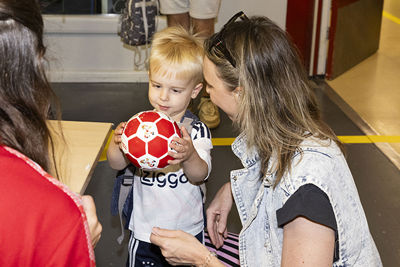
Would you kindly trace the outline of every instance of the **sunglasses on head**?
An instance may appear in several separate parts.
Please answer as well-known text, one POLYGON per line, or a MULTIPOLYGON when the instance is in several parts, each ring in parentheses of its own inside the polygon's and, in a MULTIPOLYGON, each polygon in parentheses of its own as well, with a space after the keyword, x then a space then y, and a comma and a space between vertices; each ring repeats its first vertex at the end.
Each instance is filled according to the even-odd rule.
POLYGON ((224 39, 224 35, 227 27, 232 24, 238 19, 244 20, 248 20, 248 17, 243 13, 245 12, 241 11, 236 14, 230 19, 228 21, 223 27, 222 30, 217 33, 213 38, 212 42, 210 46, 210 50, 214 48, 221 52, 227 61, 228 60, 233 67, 236 67, 236 63, 231 54, 226 47, 223 40, 224 39))

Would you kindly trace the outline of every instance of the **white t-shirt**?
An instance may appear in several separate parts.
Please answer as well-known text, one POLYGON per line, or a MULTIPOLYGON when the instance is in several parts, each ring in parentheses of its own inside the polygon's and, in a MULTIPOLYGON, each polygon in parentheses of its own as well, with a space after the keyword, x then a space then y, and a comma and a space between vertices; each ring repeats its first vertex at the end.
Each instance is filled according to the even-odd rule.
MULTIPOLYGON (((182 230, 193 235, 200 233, 204 228, 203 205, 203 197, 206 193, 197 185, 191 184, 183 172, 182 168, 180 164, 167 166, 166 168, 155 171, 147 171, 140 169, 136 169, 133 185, 133 210, 128 228, 132 231, 135 238, 146 242, 150 242, 150 236, 153 227, 157 227, 174 230, 182 230)), ((199 120, 192 125, 191 136, 194 147, 199 155, 208 164, 208 173, 207 178, 211 170, 211 157, 210 153, 212 148, 211 135, 207 126, 199 120)))

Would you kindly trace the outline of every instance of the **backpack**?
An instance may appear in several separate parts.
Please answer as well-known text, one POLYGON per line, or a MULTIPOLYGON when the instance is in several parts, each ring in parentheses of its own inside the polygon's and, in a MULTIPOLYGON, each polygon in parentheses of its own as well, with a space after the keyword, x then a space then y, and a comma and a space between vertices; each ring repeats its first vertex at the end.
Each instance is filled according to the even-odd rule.
POLYGON ((158 11, 158 0, 127 0, 125 8, 121 14, 120 19, 120 29, 118 34, 121 38, 122 42, 128 45, 133 46, 137 46, 149 44, 156 30, 156 18, 158 11))

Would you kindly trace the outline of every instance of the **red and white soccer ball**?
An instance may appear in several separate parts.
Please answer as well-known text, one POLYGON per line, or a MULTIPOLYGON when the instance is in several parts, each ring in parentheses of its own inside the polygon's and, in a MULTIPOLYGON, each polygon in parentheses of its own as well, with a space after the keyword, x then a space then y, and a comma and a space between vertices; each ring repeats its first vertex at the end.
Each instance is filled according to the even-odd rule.
POLYGON ((170 143, 174 137, 181 137, 181 133, 178 124, 163 113, 155 111, 145 111, 137 114, 130 118, 123 131, 121 138, 121 147, 127 158, 137 167, 151 170, 165 168, 168 164, 168 160, 174 159, 166 153, 172 150, 169 146, 170 143))

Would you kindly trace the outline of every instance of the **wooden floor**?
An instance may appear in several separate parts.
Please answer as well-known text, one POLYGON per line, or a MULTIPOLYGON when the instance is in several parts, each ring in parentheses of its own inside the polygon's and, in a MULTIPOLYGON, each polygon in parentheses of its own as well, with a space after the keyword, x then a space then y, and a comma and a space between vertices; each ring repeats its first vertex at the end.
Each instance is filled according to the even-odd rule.
POLYGON ((356 112, 361 120, 360 126, 366 134, 385 136, 384 142, 377 144, 400 170, 400 1, 396 0, 385 0, 381 31, 380 43, 379 50, 373 55, 332 81, 328 81, 329 86, 356 112))

